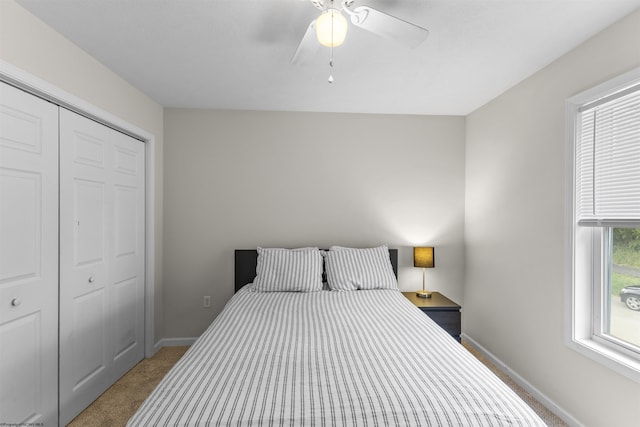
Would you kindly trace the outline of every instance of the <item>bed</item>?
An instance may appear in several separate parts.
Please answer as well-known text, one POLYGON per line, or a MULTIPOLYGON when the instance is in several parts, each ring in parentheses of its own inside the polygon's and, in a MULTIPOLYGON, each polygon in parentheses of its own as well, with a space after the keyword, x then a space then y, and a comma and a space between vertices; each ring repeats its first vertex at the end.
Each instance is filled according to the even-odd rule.
MULTIPOLYGON (((358 277, 347 284, 356 286, 351 290, 330 290, 328 283, 337 283, 326 254, 331 251, 322 252, 321 279, 317 279, 317 256, 313 255, 312 268, 303 261, 296 263, 298 271, 287 286, 299 287, 299 269, 313 270, 313 290, 280 290, 283 269, 275 276, 276 289, 265 290, 265 271, 270 268, 261 250, 236 250, 236 292, 216 319, 166 376, 129 421, 128 426, 206 426, 211 425, 272 426, 544 426, 543 421, 509 388, 453 338, 403 296, 397 288, 397 251, 382 246, 376 249, 387 257, 380 262, 385 274, 370 275, 360 267, 339 274, 358 277), (357 280, 387 283, 370 289, 365 284, 358 288, 357 280)), ((356 264, 345 253, 336 255, 356 264)), ((303 248, 310 252, 318 248, 303 248)))

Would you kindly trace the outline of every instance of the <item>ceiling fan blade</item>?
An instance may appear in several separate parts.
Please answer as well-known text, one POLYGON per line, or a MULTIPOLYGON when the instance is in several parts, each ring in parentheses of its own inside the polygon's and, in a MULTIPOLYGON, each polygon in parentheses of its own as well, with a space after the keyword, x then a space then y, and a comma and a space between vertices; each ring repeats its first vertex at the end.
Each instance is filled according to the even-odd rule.
POLYGON ((320 45, 317 40, 315 26, 317 20, 313 20, 308 27, 291 60, 292 63, 300 64, 306 62, 312 58, 317 52, 320 45))
POLYGON ((356 8, 352 11, 345 7, 345 9, 350 16, 353 24, 366 30, 376 34, 408 46, 414 48, 420 45, 429 36, 429 31, 426 29, 396 17, 366 6, 361 6, 356 8))
POLYGON ((313 6, 320 10, 324 10, 324 0, 310 0, 313 6))

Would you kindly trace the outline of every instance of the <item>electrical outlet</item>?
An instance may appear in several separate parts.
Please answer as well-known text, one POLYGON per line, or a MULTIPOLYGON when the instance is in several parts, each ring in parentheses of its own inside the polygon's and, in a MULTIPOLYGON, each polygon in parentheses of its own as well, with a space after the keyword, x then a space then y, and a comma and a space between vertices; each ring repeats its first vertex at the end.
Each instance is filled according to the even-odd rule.
POLYGON ((203 308, 210 308, 211 306, 211 296, 204 296, 203 299, 203 308))

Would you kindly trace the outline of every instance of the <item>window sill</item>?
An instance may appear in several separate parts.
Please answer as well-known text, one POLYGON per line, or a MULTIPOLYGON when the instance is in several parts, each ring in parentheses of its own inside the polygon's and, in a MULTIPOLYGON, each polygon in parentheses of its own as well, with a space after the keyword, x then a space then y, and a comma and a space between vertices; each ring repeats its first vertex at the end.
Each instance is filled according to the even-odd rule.
POLYGON ((640 383, 640 361, 621 352, 609 346, 590 338, 574 338, 567 343, 569 347, 583 355, 617 372, 627 378, 640 383))

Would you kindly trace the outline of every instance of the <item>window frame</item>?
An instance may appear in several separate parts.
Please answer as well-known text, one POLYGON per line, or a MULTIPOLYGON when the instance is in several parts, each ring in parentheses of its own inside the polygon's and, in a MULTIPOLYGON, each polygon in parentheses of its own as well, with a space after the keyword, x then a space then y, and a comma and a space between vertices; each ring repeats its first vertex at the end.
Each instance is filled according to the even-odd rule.
POLYGON ((607 272, 603 260, 603 254, 608 246, 606 239, 609 238, 608 225, 592 227, 578 226, 576 218, 576 152, 577 118, 581 107, 632 85, 640 83, 640 67, 630 71, 569 98, 566 103, 566 122, 567 126, 566 145, 566 230, 565 253, 566 258, 565 297, 565 343, 574 350, 636 382, 640 382, 640 354, 611 339, 602 336, 603 299, 607 297, 602 292, 607 272))

